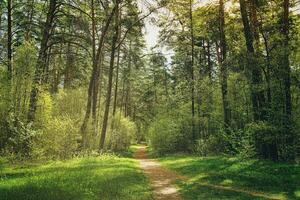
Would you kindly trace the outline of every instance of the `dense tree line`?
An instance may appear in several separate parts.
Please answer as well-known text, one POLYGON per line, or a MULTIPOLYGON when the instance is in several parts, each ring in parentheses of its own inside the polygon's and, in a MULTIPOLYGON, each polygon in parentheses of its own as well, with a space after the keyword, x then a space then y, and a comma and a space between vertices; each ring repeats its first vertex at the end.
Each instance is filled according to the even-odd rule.
POLYGON ((157 153, 184 151, 198 153, 202 155, 222 153, 256 156, 269 159, 289 161, 297 159, 299 151, 299 57, 299 18, 296 1, 286 0, 265 1, 251 0, 228 1, 220 0, 200 5, 192 0, 173 0, 163 1, 151 6, 138 6, 143 2, 124 0, 91 0, 87 1, 73 0, 7 0, 0 3, 0 96, 0 145, 1 153, 28 157, 66 157, 82 152, 126 149, 132 141, 140 141, 147 140, 157 153), (159 44, 150 53, 146 53, 143 33, 144 21, 155 12, 159 15, 154 22, 161 28, 159 44), (168 47, 173 54, 171 63, 159 49, 160 45, 168 47))
MULTIPOLYGON (((227 1, 220 0, 199 7, 195 2, 176 0, 168 2, 167 8, 170 13, 169 17, 161 16, 160 24, 163 29, 160 40, 173 49, 174 53, 170 74, 174 78, 173 87, 177 89, 173 94, 175 98, 183 99, 176 103, 176 109, 182 109, 188 112, 185 106, 190 105, 191 109, 190 142, 191 150, 200 149, 206 153, 212 153, 217 151, 233 153, 244 153, 250 155, 256 155, 275 160, 294 160, 299 149, 298 112, 298 104, 297 97, 299 93, 297 84, 299 60, 297 56, 299 40, 299 15, 292 11, 296 4, 292 1, 257 1, 253 0, 227 1)), ((177 137, 182 134, 179 128, 177 137)))

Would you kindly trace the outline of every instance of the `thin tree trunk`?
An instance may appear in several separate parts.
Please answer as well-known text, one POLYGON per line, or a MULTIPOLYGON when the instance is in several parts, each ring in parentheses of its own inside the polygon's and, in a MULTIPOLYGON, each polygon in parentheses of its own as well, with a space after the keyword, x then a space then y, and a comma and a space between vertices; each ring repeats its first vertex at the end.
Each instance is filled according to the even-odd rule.
POLYGON ((12 64, 12 0, 7 0, 7 61, 8 79, 11 80, 12 78, 13 73, 12 64))
POLYGON ((111 50, 111 54, 109 72, 108 82, 107 91, 106 104, 104 113, 103 122, 100 139, 99 149, 102 150, 104 147, 106 135, 107 125, 108 121, 110 104, 111 98, 112 88, 113 76, 114 64, 115 58, 116 46, 118 38, 119 32, 119 0, 116 0, 115 7, 116 7, 115 18, 115 32, 112 41, 111 50))
POLYGON ((284 86, 285 96, 285 117, 284 121, 285 127, 285 139, 286 137, 285 142, 286 147, 284 148, 288 149, 288 152, 284 156, 283 160, 293 160, 295 159, 294 142, 295 137, 292 130, 292 111, 291 86, 291 71, 289 58, 290 54, 289 45, 289 27, 290 29, 289 20, 289 10, 290 4, 289 0, 283 0, 283 28, 282 33, 284 37, 284 43, 283 41, 284 49, 284 53, 282 61, 283 73, 284 86))
POLYGON ((192 107, 191 105, 192 121, 192 139, 194 143, 196 139, 195 122, 195 86, 194 67, 194 47, 195 45, 193 25, 193 9, 192 11, 193 5, 193 0, 190 0, 189 3, 189 9, 190 27, 191 46, 191 64, 190 68, 191 80, 191 99, 192 107))
MULTIPOLYGON (((86 134, 86 129, 88 121, 89 120, 92 109, 92 102, 98 99, 92 96, 97 95, 97 92, 94 92, 95 83, 97 78, 99 77, 98 72, 99 71, 98 66, 99 68, 98 63, 101 63, 100 58, 103 49, 104 41, 111 21, 114 15, 116 8, 117 7, 114 7, 109 15, 107 20, 102 31, 102 33, 98 44, 98 48, 97 51, 95 50, 96 54, 94 58, 93 59, 93 67, 91 76, 89 84, 87 99, 87 103, 85 116, 81 127, 82 141, 83 148, 87 147, 86 134)), ((96 106, 97 102, 95 102, 94 106, 96 106)))
MULTIPOLYGON (((113 112, 113 116, 114 116, 116 112, 117 102, 118 89, 119 77, 120 60, 120 55, 121 45, 118 45, 117 56, 117 60, 116 73, 115 84, 114 95, 113 112)), ((120 23, 119 25, 118 40, 120 40, 121 27, 120 23)), ((121 21, 121 10, 120 8, 119 15, 119 21, 121 21)))
POLYGON ((227 53, 227 45, 225 36, 225 32, 224 28, 225 24, 224 9, 224 2, 223 0, 219 0, 219 10, 220 30, 220 44, 221 56, 220 60, 221 80, 222 102, 223 102, 223 112, 225 131, 227 132, 229 131, 230 123, 231 120, 229 104, 228 99, 228 88, 227 84, 228 72, 226 64, 224 64, 225 59, 226 61, 227 53))

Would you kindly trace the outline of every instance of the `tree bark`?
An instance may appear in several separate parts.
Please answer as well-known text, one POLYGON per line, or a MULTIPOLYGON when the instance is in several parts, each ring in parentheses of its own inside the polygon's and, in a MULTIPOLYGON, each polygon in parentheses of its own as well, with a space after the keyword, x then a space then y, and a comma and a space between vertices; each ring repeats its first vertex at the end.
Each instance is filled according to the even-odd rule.
POLYGON ((190 0, 189 3, 189 9, 190 27, 191 46, 191 64, 190 68, 191 82, 191 99, 192 107, 191 105, 192 123, 192 140, 194 143, 196 139, 195 122, 195 86, 194 67, 194 50, 195 42, 193 26, 193 9, 192 11, 193 4, 193 0, 190 0))
POLYGON ((248 17, 247 13, 247 9, 246 5, 245 0, 239 0, 240 4, 240 10, 242 18, 244 29, 244 34, 246 42, 247 51, 249 55, 248 62, 248 69, 250 69, 251 73, 251 98, 253 110, 253 115, 254 121, 260 121, 265 119, 264 108, 265 103, 265 99, 264 92, 259 88, 262 82, 262 74, 257 62, 256 61, 254 57, 255 57, 255 51, 253 43, 254 43, 253 36, 248 17))
POLYGON ((100 56, 101 56, 104 44, 104 40, 105 40, 108 29, 110 25, 110 23, 114 15, 116 8, 117 7, 114 7, 109 15, 107 20, 102 31, 101 37, 100 37, 97 50, 95 50, 95 55, 93 59, 93 67, 91 76, 89 84, 87 99, 87 103, 85 116, 81 127, 82 141, 83 148, 85 148, 87 144, 86 137, 86 129, 89 118, 92 110, 92 105, 94 101, 94 111, 92 112, 95 112, 98 97, 94 97, 94 95, 98 95, 98 90, 96 93, 94 87, 98 77, 99 67, 101 67, 97 64, 102 62, 100 62, 100 56))
POLYGON ((111 50, 110 64, 109 71, 108 83, 107 90, 106 104, 104 114, 102 127, 100 140, 99 149, 100 150, 102 150, 104 147, 106 135, 107 125, 108 121, 110 104, 111 98, 112 88, 113 76, 114 64, 115 58, 116 46, 118 38, 119 32, 119 0, 116 0, 115 5, 116 9, 115 16, 115 23, 114 27, 115 31, 112 41, 111 50))
POLYGON ((13 73, 12 64, 12 0, 7 0, 7 63, 8 79, 11 80, 12 78, 13 73))
MULTIPOLYGON (((113 112, 113 116, 114 116, 116 112, 117 102, 118 89, 119 77, 120 60, 120 55, 121 45, 119 44, 117 50, 118 48, 117 53, 117 60, 116 73, 115 84, 114 95, 113 112)), ((121 25, 119 23, 118 37, 118 41, 120 42, 121 25)), ((121 17, 122 13, 121 12, 121 8, 119 11, 119 21, 121 21, 121 17)))
POLYGON ((35 118, 35 114, 37 107, 38 94, 44 79, 44 74, 46 66, 48 45, 49 40, 51 36, 51 34, 50 33, 54 23, 55 14, 57 9, 58 9, 57 0, 50 0, 50 3, 48 8, 47 17, 45 24, 43 28, 41 44, 37 61, 33 83, 32 90, 31 88, 31 93, 29 106, 28 117, 27 115, 28 122, 33 122, 35 118))
POLYGON ((285 129, 285 144, 283 144, 288 151, 285 154, 283 158, 285 160, 295 160, 295 153, 294 149, 295 145, 294 143, 295 137, 293 133, 292 126, 292 109, 291 88, 291 71, 289 57, 290 57, 289 40, 289 30, 290 26, 289 19, 289 13, 290 1, 288 0, 283 0, 283 27, 282 32, 284 39, 283 38, 284 53, 282 61, 283 75, 284 86, 285 100, 284 121, 285 129))
POLYGON ((227 81, 228 73, 227 66, 223 63, 226 59, 227 55, 227 46, 224 27, 225 26, 224 7, 224 2, 223 0, 219 0, 219 20, 220 26, 219 24, 220 30, 220 44, 221 56, 220 61, 221 81, 222 100, 223 104, 223 111, 224 123, 225 131, 228 132, 229 130, 230 125, 231 117, 228 99, 228 90, 227 81))
POLYGON ((120 62, 120 45, 118 48, 117 59, 116 74, 115 83, 114 96, 113 111, 113 115, 115 115, 116 111, 117 103, 118 87, 119 72, 120 62))

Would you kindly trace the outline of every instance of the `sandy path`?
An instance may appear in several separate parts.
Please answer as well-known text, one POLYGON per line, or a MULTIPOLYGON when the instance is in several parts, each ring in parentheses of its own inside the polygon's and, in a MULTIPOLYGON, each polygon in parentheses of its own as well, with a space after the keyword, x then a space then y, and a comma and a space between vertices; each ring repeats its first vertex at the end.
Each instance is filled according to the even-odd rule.
POLYGON ((178 189, 173 185, 176 180, 181 178, 176 174, 165 168, 158 162, 154 160, 147 158, 146 152, 146 148, 145 146, 141 146, 137 151, 134 156, 139 162, 141 167, 146 175, 149 179, 154 192, 154 199, 157 200, 180 200, 182 199, 179 194, 178 189))

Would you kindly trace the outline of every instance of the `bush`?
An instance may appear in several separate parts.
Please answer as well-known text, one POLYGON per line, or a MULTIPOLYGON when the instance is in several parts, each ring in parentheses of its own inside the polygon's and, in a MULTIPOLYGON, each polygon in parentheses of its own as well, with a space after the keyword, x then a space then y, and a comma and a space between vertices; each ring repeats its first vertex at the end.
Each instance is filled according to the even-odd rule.
POLYGON ((206 138, 198 139, 195 146, 195 150, 196 154, 200 155, 201 156, 207 156, 213 154, 220 153, 223 149, 222 142, 220 141, 220 137, 219 137, 212 135, 206 138))
POLYGON ((118 151, 127 150, 129 147, 137 132, 137 129, 135 123, 130 120, 129 118, 124 118, 122 114, 117 114, 112 118, 111 123, 111 128, 109 132, 108 131, 107 144, 107 148, 113 151, 118 151))
POLYGON ((249 129, 239 129, 230 132, 228 136, 227 133, 223 132, 224 140, 225 142, 226 140, 226 145, 225 150, 226 148, 226 153, 233 154, 237 155, 243 158, 251 158, 255 156, 257 154, 255 144, 255 140, 253 132, 249 129))
POLYGON ((224 140, 228 142, 230 145, 232 153, 240 156, 249 158, 258 155, 265 158, 277 159, 272 157, 277 155, 277 143, 279 136, 280 129, 278 126, 277 128, 266 122, 259 122, 246 124, 245 128, 231 131, 229 135, 224 133, 224 140))
POLYGON ((10 112, 4 122, 5 126, 6 124, 6 128, 4 131, 5 134, 2 135, 1 140, 4 141, 2 149, 4 152, 2 153, 7 153, 13 155, 17 158, 27 157, 30 156, 31 152, 32 144, 32 140, 36 135, 36 131, 32 130, 29 125, 21 120, 12 112, 10 112))
POLYGON ((50 122, 52 118, 53 106, 53 101, 51 96, 49 92, 45 91, 41 91, 39 94, 37 105, 37 109, 36 111, 34 124, 35 128, 43 128, 47 126, 50 122))
POLYGON ((40 134, 35 142, 34 151, 36 157, 39 158, 53 158, 51 159, 60 158, 65 159, 71 157, 76 151, 78 147, 77 141, 79 137, 78 130, 76 127, 76 122, 66 115, 62 117, 57 117, 50 120, 45 128, 40 131, 40 134))
POLYGON ((165 153, 169 153, 177 151, 176 150, 176 145, 180 131, 180 128, 177 123, 173 120, 169 118, 161 118, 156 120, 150 125, 150 126, 148 134, 149 138, 150 145, 151 145, 155 153, 161 155, 165 153))
POLYGON ((194 146, 192 140, 192 119, 188 111, 184 108, 181 109, 168 111, 167 112, 158 114, 153 122, 149 124, 147 138, 155 154, 162 155, 166 153, 171 153, 185 151, 190 151, 194 149, 194 146))

